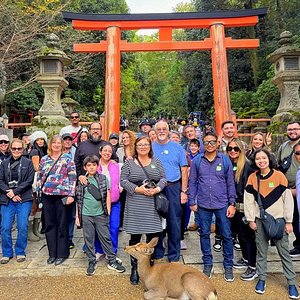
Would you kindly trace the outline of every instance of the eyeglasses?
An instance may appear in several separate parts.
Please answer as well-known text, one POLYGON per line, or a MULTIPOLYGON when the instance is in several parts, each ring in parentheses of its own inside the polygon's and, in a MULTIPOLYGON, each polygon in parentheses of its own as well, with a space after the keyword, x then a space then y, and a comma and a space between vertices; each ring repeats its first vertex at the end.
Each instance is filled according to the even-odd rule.
POLYGON ((213 140, 215 141, 206 141, 202 143, 206 146, 210 145, 213 146, 217 144, 217 141, 213 140))
POLYGON ((287 132, 297 131, 300 130, 300 128, 291 128, 287 129, 287 132))
POLYGON ((144 147, 148 147, 151 145, 149 144, 137 144, 136 147, 140 148, 144 147))
POLYGON ((9 141, 3 140, 2 141, 1 139, 0 144, 9 144, 9 141))
POLYGON ((11 150, 14 151, 20 151, 18 152, 23 151, 23 148, 19 147, 18 147, 12 147, 11 150))
POLYGON ((80 117, 78 116, 71 116, 70 119, 78 119, 80 117))
POLYGON ((234 151, 235 152, 239 152, 240 150, 240 148, 236 146, 234 147, 228 146, 226 150, 229 152, 234 151))
POLYGON ((90 128, 90 130, 97 131, 101 131, 101 128, 90 128))
POLYGON ((300 151, 295 151, 294 154, 296 155, 300 155, 300 151))

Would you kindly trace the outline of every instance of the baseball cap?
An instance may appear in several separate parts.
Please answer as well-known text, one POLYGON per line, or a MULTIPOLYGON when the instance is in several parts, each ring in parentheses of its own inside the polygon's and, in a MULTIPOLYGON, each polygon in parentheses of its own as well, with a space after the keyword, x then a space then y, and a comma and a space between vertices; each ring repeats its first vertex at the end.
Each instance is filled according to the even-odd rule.
POLYGON ((62 136, 62 138, 63 140, 67 138, 69 138, 73 140, 73 138, 71 134, 69 133, 64 133, 62 136))
POLYGON ((117 139, 118 141, 119 137, 117 133, 111 133, 109 137, 109 141, 111 139, 117 139))
POLYGON ((0 135, 0 142, 2 140, 10 142, 9 141, 9 140, 8 136, 3 134, 4 135, 0 135))

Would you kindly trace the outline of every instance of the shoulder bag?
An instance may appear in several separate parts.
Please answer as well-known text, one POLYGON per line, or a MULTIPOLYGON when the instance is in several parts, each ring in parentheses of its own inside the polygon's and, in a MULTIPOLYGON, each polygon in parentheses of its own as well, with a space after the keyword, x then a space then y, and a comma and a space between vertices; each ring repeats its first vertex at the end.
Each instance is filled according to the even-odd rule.
MULTIPOLYGON (((42 190, 47 180, 47 179, 49 176, 54 167, 57 163, 62 155, 62 153, 58 158, 53 164, 49 171, 45 177, 44 181, 43 181, 39 190, 37 194, 37 197, 38 207, 41 208, 43 207, 42 198, 42 190)), ((66 200, 65 198, 66 198, 65 196, 62 200, 62 202, 65 206, 67 198, 66 200)))
MULTIPOLYGON (((154 195, 155 207, 155 208, 157 212, 161 217, 166 218, 168 211, 169 206, 169 202, 166 196, 161 192, 160 192, 154 195)), ((142 169, 149 181, 151 181, 148 174, 145 169, 142 165, 138 158, 137 159, 137 160, 142 169)))
POLYGON ((267 213, 263 207, 263 206, 260 195, 260 182, 259 173, 257 173, 257 179, 258 187, 257 196, 257 200, 259 207, 260 211, 260 215, 262 222, 262 224, 265 234, 269 240, 271 239, 276 240, 280 240, 283 238, 285 226, 285 222, 284 218, 279 218, 275 219, 271 214, 267 213))

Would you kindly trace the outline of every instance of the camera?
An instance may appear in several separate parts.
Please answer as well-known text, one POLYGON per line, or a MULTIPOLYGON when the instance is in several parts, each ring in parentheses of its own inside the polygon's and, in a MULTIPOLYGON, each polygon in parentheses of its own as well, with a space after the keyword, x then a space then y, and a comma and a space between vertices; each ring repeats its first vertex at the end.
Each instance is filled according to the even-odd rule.
POLYGON ((149 179, 145 179, 143 182, 143 186, 145 183, 145 188, 149 189, 151 188, 155 188, 156 186, 155 182, 154 181, 149 179))
POLYGON ((17 188, 18 186, 18 181, 14 180, 9 182, 8 183, 8 187, 11 189, 17 188))

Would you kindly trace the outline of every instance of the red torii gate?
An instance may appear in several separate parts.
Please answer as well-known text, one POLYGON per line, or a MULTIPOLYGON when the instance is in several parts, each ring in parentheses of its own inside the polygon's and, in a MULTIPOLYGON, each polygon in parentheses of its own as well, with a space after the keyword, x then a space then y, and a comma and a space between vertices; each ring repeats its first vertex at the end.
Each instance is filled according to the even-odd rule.
POLYGON ((259 39, 242 39, 236 40, 229 37, 225 37, 225 28, 230 27, 236 27, 253 26, 257 24, 260 17, 265 16, 267 12, 267 8, 255 9, 232 11, 198 12, 188 13, 166 13, 144 14, 86 14, 67 12, 63 12, 63 16, 66 21, 72 21, 73 28, 77 30, 105 30, 107 33, 107 39, 99 43, 79 44, 74 44, 74 52, 90 53, 106 52, 105 112, 104 130, 105 138, 108 138, 110 132, 119 132, 120 108, 120 68, 121 52, 154 51, 180 51, 211 50, 214 99, 215 114, 216 120, 216 130, 220 134, 222 121, 231 120, 231 110, 229 88, 226 50, 231 49, 246 48, 253 49, 259 46, 259 39), (141 42, 135 43, 121 40, 121 30, 139 30, 141 29, 159 29, 159 41, 153 42, 141 42), (186 29, 189 28, 210 28, 210 37, 200 41, 172 41, 172 29, 186 29))

